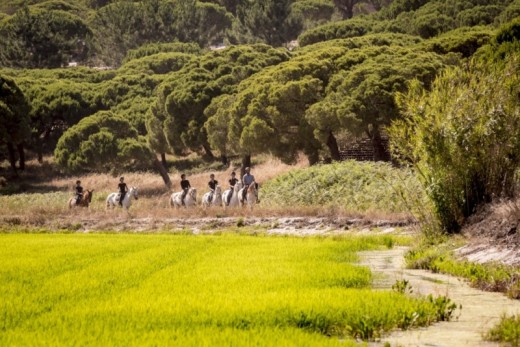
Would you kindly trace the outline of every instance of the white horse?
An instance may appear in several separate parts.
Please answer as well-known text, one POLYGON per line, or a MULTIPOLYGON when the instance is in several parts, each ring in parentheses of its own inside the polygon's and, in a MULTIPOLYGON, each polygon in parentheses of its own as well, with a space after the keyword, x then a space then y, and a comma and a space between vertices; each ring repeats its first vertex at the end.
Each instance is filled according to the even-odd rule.
POLYGON ((238 192, 240 206, 242 207, 246 205, 252 210, 257 200, 257 194, 256 185, 254 181, 253 183, 248 186, 245 195, 245 200, 241 197, 243 197, 243 192, 246 187, 240 189, 239 194, 238 192))
MULTIPOLYGON (((130 208, 131 204, 132 198, 138 200, 138 188, 136 187, 132 187, 126 194, 121 204, 123 208, 127 210, 130 208)), ((108 209, 113 208, 119 205, 119 201, 120 193, 117 192, 109 194, 109 195, 106 200, 106 208, 108 209)))
POLYGON ((242 188, 242 182, 238 182, 234 185, 233 189, 229 189, 227 190, 223 193, 222 202, 224 207, 235 207, 239 206, 239 192, 242 188), (228 203, 229 200, 229 205, 228 203))
POLYGON ((222 198, 221 187, 217 185, 211 199, 211 192, 208 192, 204 194, 202 201, 203 207, 218 206, 222 205, 222 198))
MULTIPOLYGON (((196 188, 189 188, 189 189, 184 200, 184 205, 187 209, 187 207, 196 206, 197 202, 196 198, 197 192, 196 188)), ((182 201, 182 193, 184 192, 180 191, 182 192, 177 192, 172 194, 169 202, 171 207, 179 208, 183 206, 182 201)))

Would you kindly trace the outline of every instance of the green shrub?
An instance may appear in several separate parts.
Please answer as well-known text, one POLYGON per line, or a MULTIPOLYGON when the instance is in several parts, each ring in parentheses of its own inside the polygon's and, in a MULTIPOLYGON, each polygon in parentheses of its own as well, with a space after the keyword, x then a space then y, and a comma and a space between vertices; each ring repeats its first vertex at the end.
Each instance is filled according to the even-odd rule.
POLYGON ((485 338, 490 341, 507 342, 511 344, 511 346, 516 347, 520 346, 520 316, 516 315, 510 316, 509 317, 505 315, 501 317, 501 321, 486 334, 485 338))
POLYGON ((471 215, 479 204, 491 201, 493 197, 498 197, 513 194, 515 173, 520 164, 520 108, 519 97, 520 93, 519 62, 520 57, 517 53, 509 56, 507 65, 498 68, 497 64, 474 62, 467 67, 448 69, 434 83, 431 91, 427 91, 417 81, 412 83, 407 94, 398 94, 397 101, 402 110, 403 119, 395 122, 390 129, 393 149, 407 162, 412 162, 424 187, 432 203, 441 228, 450 232, 458 231, 466 218, 471 215))
POLYGON ((324 165, 318 165, 303 169, 294 170, 267 182, 261 186, 262 204, 269 206, 314 206, 318 205, 343 208, 350 211, 364 212, 369 211, 394 212, 415 212, 415 208, 424 208, 426 201, 424 193, 415 177, 409 170, 396 168, 387 163, 347 161, 324 165))

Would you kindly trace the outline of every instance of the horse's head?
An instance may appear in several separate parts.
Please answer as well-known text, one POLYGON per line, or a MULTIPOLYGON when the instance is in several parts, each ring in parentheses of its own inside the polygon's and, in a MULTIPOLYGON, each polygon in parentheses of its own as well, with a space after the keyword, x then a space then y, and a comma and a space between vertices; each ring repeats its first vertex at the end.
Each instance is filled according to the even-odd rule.
POLYGON ((220 195, 221 193, 221 188, 218 184, 215 189, 215 194, 220 195))
POLYGON ((190 188, 188 192, 188 193, 195 202, 196 200, 197 191, 196 188, 190 188))
POLYGON ((90 190, 86 190, 86 192, 84 196, 84 199, 90 203, 91 203, 94 189, 90 190))
POLYGON ((234 187, 234 191, 238 193, 243 187, 242 182, 237 182, 234 187))
POLYGON ((129 194, 132 196, 137 200, 138 200, 138 188, 136 187, 132 187, 130 190, 129 194))
POLYGON ((257 192, 256 191, 256 185, 253 181, 253 183, 249 185, 247 191, 253 193, 257 192))

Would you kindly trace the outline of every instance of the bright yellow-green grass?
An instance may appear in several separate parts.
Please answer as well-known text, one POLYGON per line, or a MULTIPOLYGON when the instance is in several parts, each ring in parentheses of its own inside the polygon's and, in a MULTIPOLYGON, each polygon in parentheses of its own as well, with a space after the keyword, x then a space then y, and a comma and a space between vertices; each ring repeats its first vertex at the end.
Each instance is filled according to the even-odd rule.
POLYGON ((223 233, 221 236, 111 234, 0 234, 0 345, 104 345, 124 345, 235 346, 252 345, 267 346, 356 345, 352 337, 371 338, 387 330, 427 324, 435 319, 436 310, 431 302, 388 291, 374 291, 370 289, 371 273, 367 268, 355 265, 356 251, 379 248, 388 243, 388 237, 354 237, 349 239, 250 236, 223 233))

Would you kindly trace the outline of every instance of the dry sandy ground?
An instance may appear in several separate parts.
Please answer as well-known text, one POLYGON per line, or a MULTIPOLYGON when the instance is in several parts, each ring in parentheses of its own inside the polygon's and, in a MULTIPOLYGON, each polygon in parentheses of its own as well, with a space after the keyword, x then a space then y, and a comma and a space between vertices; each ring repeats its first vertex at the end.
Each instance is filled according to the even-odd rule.
POLYGON ((366 230, 379 229, 379 231, 391 232, 398 227, 405 227, 410 230, 410 225, 409 221, 389 220, 371 220, 359 218, 329 217, 233 217, 177 218, 134 218, 122 216, 108 219, 86 218, 77 221, 78 231, 89 232, 104 231, 125 232, 173 232, 210 233, 218 231, 224 228, 257 227, 262 229, 271 234, 295 235, 299 236, 324 235, 331 235, 340 234, 351 229, 366 230))
POLYGON ((509 200, 487 205, 480 208, 468 221, 467 225, 463 228, 462 233, 468 241, 468 244, 457 250, 457 253, 470 261, 482 263, 491 262, 499 262, 510 265, 520 266, 520 200, 509 200))

